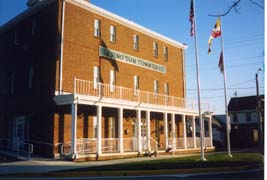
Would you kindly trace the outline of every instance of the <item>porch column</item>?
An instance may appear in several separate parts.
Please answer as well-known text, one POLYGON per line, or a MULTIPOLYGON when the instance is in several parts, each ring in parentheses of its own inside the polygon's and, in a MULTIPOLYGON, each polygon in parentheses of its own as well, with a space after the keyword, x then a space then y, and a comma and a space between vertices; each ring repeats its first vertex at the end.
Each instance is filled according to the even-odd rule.
POLYGON ((210 142, 210 146, 213 147, 213 141, 212 128, 212 117, 211 116, 207 117, 209 118, 209 132, 210 142))
POLYGON ((168 120, 167 115, 168 115, 165 111, 164 113, 164 130, 165 144, 165 148, 167 151, 168 147, 168 120))
POLYGON ((146 120, 147 130, 146 128, 147 132, 146 135, 147 133, 147 148, 150 153, 151 150, 151 145, 150 140, 151 136, 149 135, 151 135, 150 124, 150 111, 146 111, 146 120))
POLYGON ((76 139, 77 123, 77 103, 75 102, 73 102, 71 106, 71 113, 72 117, 71 126, 71 149, 72 159, 76 159, 78 158, 76 147, 76 139))
POLYGON ((137 120, 137 139, 138 145, 137 143, 138 147, 138 152, 141 153, 142 151, 142 143, 141 139, 142 141, 141 136, 141 111, 139 108, 137 111, 136 109, 136 114, 137 118, 136 116, 137 120))
POLYGON ((183 127, 183 131, 184 145, 184 149, 187 149, 187 135, 186 120, 184 113, 182 116, 183 127))
POLYGON ((176 139, 175 124, 175 115, 173 112, 171 117, 172 123, 172 136, 173 150, 176 150, 176 139))
POLYGON ((192 126, 193 130, 192 130, 193 144, 194 148, 198 147, 196 145, 196 129, 195 120, 195 116, 193 116, 192 120, 192 124, 193 128, 192 126))
POLYGON ((118 111, 118 127, 119 125, 118 129, 119 143, 119 152, 122 153, 123 153, 123 108, 119 108, 118 111))
POLYGON ((102 154, 102 106, 97 106, 97 154, 98 156, 102 154))

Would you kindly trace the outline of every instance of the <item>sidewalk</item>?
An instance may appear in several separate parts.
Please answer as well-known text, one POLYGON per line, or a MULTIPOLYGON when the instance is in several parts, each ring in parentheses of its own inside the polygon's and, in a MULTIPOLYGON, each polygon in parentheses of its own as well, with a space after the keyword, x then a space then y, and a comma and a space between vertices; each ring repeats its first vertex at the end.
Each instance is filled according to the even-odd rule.
POLYGON ((58 160, 39 158, 33 158, 27 161, 17 161, 0 163, 0 175, 11 174, 32 173, 44 173, 56 171, 74 169, 88 167, 93 167, 105 165, 109 165, 132 162, 145 161, 164 159, 172 158, 177 157, 186 157, 196 155, 200 155, 198 154, 186 154, 184 155, 167 155, 156 157, 141 157, 137 158, 121 159, 102 161, 77 162, 58 160))

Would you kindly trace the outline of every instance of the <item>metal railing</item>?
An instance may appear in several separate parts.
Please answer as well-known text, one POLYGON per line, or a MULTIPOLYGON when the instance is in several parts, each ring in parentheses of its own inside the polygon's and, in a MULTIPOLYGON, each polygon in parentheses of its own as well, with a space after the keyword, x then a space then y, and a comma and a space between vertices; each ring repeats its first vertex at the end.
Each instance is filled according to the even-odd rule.
POLYGON ((109 153, 115 152, 119 152, 119 139, 117 138, 102 138, 102 152, 111 152, 109 153))
POLYGON ((138 150, 138 145, 137 147, 138 143, 137 138, 123 138, 123 146, 124 152, 137 152, 138 150))
POLYGON ((3 138, 4 139, 0 139, 0 150, 4 152, 7 152, 14 155, 14 156, 19 157, 30 159, 31 156, 33 152, 33 144, 25 142, 26 141, 22 140, 13 141, 9 139, 3 138))
POLYGON ((158 148, 160 144, 159 145, 158 141, 151 137, 150 137, 151 151, 155 151, 157 153, 158 152, 158 148))
MULTIPOLYGON (((93 96, 109 98, 121 100, 130 101, 148 104, 161 105, 173 106, 181 108, 191 109, 194 110, 198 110, 198 103, 194 101, 172 96, 168 96, 163 94, 154 93, 146 91, 142 91, 140 90, 134 91, 133 89, 119 86, 112 86, 108 84, 104 84, 100 83, 94 84, 94 82, 75 78, 74 83, 74 93, 76 94, 93 96)), ((202 103, 202 107, 203 111, 208 111, 209 109, 209 104, 207 103, 202 103)))

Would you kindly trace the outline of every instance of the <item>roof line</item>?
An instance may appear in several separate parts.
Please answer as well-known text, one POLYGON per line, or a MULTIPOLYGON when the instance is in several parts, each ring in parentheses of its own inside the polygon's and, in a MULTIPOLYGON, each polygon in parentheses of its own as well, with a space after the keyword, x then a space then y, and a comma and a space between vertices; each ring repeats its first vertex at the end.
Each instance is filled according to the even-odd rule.
POLYGON ((101 16, 103 16, 111 20, 127 26, 129 26, 143 33, 152 37, 155 37, 163 41, 183 49, 187 49, 188 46, 185 45, 179 42, 160 34, 145 27, 127 19, 108 11, 90 3, 83 0, 66 0, 66 2, 70 2, 71 3, 87 10, 95 13, 101 16))

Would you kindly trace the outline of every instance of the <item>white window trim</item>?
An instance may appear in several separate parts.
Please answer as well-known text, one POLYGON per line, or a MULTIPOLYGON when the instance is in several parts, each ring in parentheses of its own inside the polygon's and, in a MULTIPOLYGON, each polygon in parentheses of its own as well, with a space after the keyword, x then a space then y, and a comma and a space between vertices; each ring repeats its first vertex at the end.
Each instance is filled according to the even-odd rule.
POLYGON ((138 95, 139 85, 139 76, 135 75, 134 78, 134 95, 138 95))
POLYGON ((155 97, 157 97, 159 92, 158 81, 159 80, 154 80, 154 93, 155 97))
POLYGON ((100 29, 101 24, 99 23, 101 23, 99 19, 95 19, 94 22, 94 36, 96 37, 100 37, 100 32, 101 34, 100 29))
POLYGON ((99 83, 99 67, 98 66, 94 66, 94 72, 93 70, 94 74, 94 78, 93 81, 94 79, 93 83, 94 89, 98 89, 99 83))
POLYGON ((115 71, 114 70, 110 70, 110 92, 114 92, 115 90, 115 81, 116 83, 115 71))
POLYGON ((139 35, 135 34, 134 35, 134 50, 139 50, 139 35))
POLYGON ((158 57, 158 43, 157 42, 153 42, 153 55, 154 57, 158 57))
POLYGON ((168 47, 164 46, 164 51, 163 49, 164 53, 164 60, 167 61, 168 59, 168 47))
POLYGON ((110 25, 110 42, 115 43, 116 41, 116 27, 114 25, 110 25))

